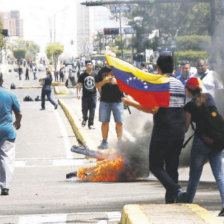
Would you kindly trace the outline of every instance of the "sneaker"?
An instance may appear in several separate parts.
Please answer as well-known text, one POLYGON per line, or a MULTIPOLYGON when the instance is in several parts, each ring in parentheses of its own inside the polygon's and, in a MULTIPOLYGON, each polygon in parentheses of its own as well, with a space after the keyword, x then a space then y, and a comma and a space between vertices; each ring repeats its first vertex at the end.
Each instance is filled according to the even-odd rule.
POLYGON ((222 209, 218 215, 219 216, 224 216, 224 208, 222 208, 222 209))
POLYGON ((57 109, 58 105, 57 103, 54 108, 57 109))
POLYGON ((45 108, 41 108, 40 110, 45 110, 45 108))
POLYGON ((9 195, 9 189, 5 188, 2 188, 1 193, 1 195, 9 195))
POLYGON ((83 128, 86 124, 86 121, 83 120, 81 124, 83 128))
POLYGON ((106 140, 102 140, 101 144, 97 147, 100 149, 107 149, 108 147, 108 142, 106 140))
POLYGON ((176 203, 186 203, 186 199, 187 193, 183 191, 181 191, 177 193, 176 203))
POLYGON ((90 125, 89 128, 90 129, 95 129, 95 126, 94 125, 90 125))

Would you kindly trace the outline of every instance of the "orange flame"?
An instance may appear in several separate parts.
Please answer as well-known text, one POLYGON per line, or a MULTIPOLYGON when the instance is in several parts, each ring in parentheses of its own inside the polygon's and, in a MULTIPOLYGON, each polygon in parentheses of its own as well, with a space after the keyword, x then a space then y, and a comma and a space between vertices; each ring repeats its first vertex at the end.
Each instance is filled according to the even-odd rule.
POLYGON ((98 160, 96 165, 86 168, 80 168, 77 173, 77 176, 80 180, 84 181, 103 182, 108 182, 117 181, 119 176, 119 172, 123 169, 124 160, 122 156, 113 156, 113 159, 112 157, 110 161, 109 159, 98 160))

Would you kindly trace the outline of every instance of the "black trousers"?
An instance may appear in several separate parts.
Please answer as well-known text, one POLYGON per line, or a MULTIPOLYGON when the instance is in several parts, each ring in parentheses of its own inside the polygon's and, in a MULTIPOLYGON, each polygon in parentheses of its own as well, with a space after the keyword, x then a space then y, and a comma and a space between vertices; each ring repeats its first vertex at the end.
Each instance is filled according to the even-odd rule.
POLYGON ((151 172, 153 173, 166 189, 166 195, 165 197, 166 203, 174 203, 178 192, 181 188, 178 182, 178 174, 179 158, 181 151, 184 139, 184 118, 183 113, 175 110, 170 112, 166 112, 160 111, 159 117, 155 118, 161 120, 156 120, 156 124, 154 125, 151 139, 149 157, 149 163, 151 172), (166 122, 167 118, 170 122, 166 122))
POLYGON ((90 126, 94 124, 95 111, 96 107, 96 95, 91 95, 93 96, 83 97, 82 98, 82 110, 83 120, 86 121, 88 120, 88 126, 90 126), (89 111, 89 115, 88 117, 88 113, 89 111))

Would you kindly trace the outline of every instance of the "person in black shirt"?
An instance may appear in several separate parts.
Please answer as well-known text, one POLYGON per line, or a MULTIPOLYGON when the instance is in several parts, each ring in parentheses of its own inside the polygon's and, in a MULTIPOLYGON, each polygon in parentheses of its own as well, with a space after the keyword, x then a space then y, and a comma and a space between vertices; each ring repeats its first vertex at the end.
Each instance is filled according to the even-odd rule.
POLYGON ((86 124, 87 120, 88 120, 88 125, 89 129, 94 129, 94 120, 96 104, 96 92, 95 79, 96 77, 94 73, 93 72, 93 65, 91 61, 89 60, 87 61, 86 62, 86 71, 79 76, 78 80, 77 91, 77 96, 79 100, 80 98, 80 94, 81 88, 83 89, 82 94, 82 113, 83 117, 82 124, 83 128, 86 124), (88 116, 88 110, 89 112, 89 119, 88 116))
MULTIPOLYGON (((187 187, 187 191, 184 197, 184 202, 187 203, 193 203, 193 202, 202 173, 203 167, 207 160, 209 161, 215 179, 220 193, 222 204, 222 208, 218 216, 224 216, 224 174, 222 166, 222 150, 216 151, 213 143, 213 139, 207 135, 210 131, 205 125, 205 121, 203 119, 203 107, 214 106, 215 108, 215 102, 213 97, 208 93, 202 93, 202 81, 198 78, 192 77, 187 81, 186 86, 186 94, 191 100, 184 107, 185 115, 186 117, 185 122, 186 132, 189 127, 191 122, 194 122, 196 127, 194 138, 191 150, 190 161, 190 166, 189 179, 187 187)), ((212 117, 216 117, 218 115, 215 113, 211 113, 212 117)))
POLYGON ((172 57, 167 55, 161 55, 157 60, 157 69, 160 76, 169 77, 169 90, 170 94, 169 105, 168 107, 145 107, 138 102, 128 97, 121 98, 126 106, 132 106, 141 111, 153 114, 153 127, 149 151, 149 167, 151 171, 166 189, 165 198, 165 203, 175 203, 180 201, 184 193, 178 182, 178 175, 179 155, 180 155, 184 139, 185 131, 185 119, 183 107, 184 107, 185 94, 185 90, 180 80, 173 77, 174 62, 172 57))
POLYGON ((109 126, 111 112, 113 112, 114 119, 116 123, 116 130, 118 141, 118 147, 121 147, 122 141, 121 142, 122 137, 123 123, 123 113, 124 107, 123 103, 121 99, 123 97, 123 93, 120 90, 117 84, 117 82, 113 74, 111 69, 107 67, 103 67, 99 72, 96 81, 96 86, 99 90, 100 94, 100 102, 99 119, 102 123, 101 129, 102 131, 102 136, 103 140, 98 148, 101 149, 107 149, 108 147, 108 142, 107 142, 109 126))

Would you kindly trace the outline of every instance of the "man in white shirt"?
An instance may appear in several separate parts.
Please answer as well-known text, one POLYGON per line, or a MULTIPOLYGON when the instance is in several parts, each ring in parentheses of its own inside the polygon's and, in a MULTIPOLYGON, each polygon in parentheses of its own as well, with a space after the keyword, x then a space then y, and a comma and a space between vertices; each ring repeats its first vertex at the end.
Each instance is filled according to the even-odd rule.
POLYGON ((207 68, 207 64, 205 60, 203 59, 199 59, 197 63, 197 75, 196 73, 193 77, 199 78, 201 79, 203 84, 203 88, 202 91, 210 93, 214 98, 215 96, 215 92, 220 89, 223 89, 223 85, 221 81, 217 79, 217 74, 213 71, 212 71, 207 68))

